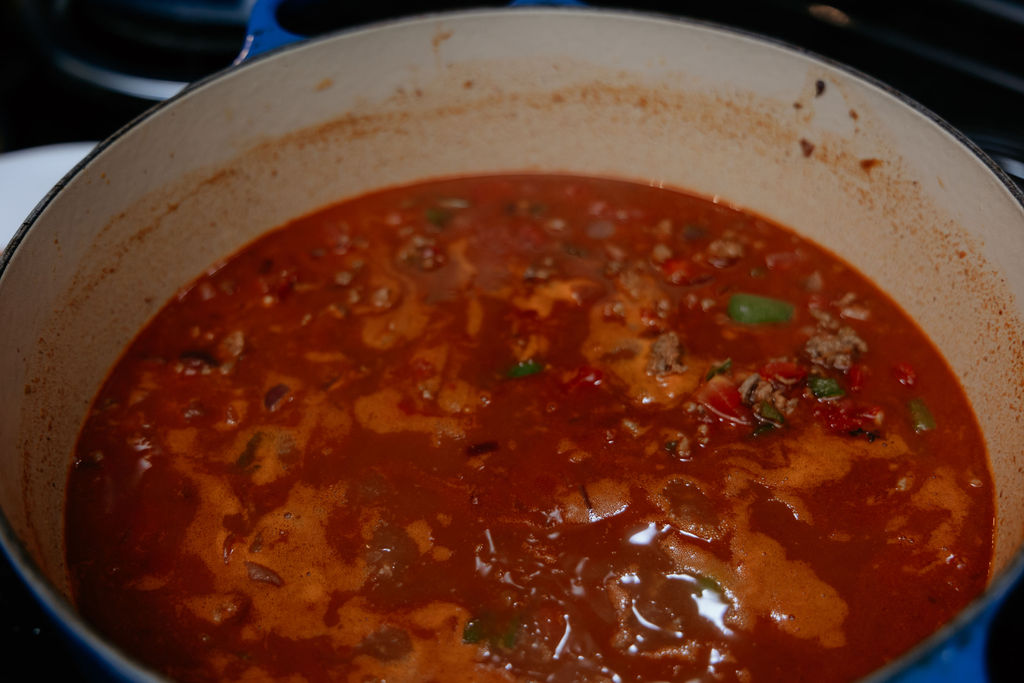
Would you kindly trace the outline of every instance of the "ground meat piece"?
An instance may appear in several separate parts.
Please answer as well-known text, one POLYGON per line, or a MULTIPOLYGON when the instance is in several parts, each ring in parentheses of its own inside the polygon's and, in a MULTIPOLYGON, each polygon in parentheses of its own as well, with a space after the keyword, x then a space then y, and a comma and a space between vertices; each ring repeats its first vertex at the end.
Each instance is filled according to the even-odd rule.
POLYGON ((706 423, 698 424, 696 431, 696 441, 701 447, 706 446, 709 442, 710 429, 706 423))
POLYGON ((246 561, 245 564, 249 578, 254 581, 270 584, 279 587, 284 584, 283 579, 275 572, 269 568, 253 562, 246 561))
POLYGON ((743 401, 745 404, 750 405, 751 397, 753 391, 761 381, 760 377, 757 373, 753 373, 745 378, 738 388, 743 401))
POLYGON ((825 310, 815 308, 811 308, 809 312, 815 318, 818 323, 819 329, 836 330, 839 328, 839 322, 833 314, 825 310))
POLYGON ((635 301, 640 299, 643 289, 643 280, 639 274, 633 270, 625 270, 620 274, 619 279, 620 287, 626 294, 630 298, 635 301))
POLYGON ((386 625, 364 638, 358 649, 362 653, 383 661, 392 661, 402 659, 412 651, 412 645, 410 637, 405 630, 386 625))
POLYGON ((611 278, 616 276, 624 270, 625 266, 625 262, 621 261, 610 261, 605 267, 604 273, 605 277, 611 278))
POLYGON ((208 614, 208 618, 215 624, 238 624, 244 621, 251 608, 251 598, 242 593, 235 592, 221 594, 215 598, 216 601, 208 614))
POLYGON ((602 311, 603 315, 606 319, 625 319, 626 311, 624 303, 620 301, 614 301, 605 304, 602 311))
POLYGON ((563 231, 566 227, 567 223, 564 219, 555 217, 548 219, 545 223, 545 227, 550 230, 554 232, 559 232, 563 231))
POLYGON ((850 305, 841 309, 840 316, 845 319, 850 319, 862 321, 868 320, 871 316, 870 309, 864 306, 858 305, 850 305))
POLYGON ((604 246, 606 253, 611 261, 622 262, 626 260, 627 256, 626 252, 620 247, 611 243, 606 243, 604 246))
POLYGON ((839 313, 841 318, 848 319, 852 319, 864 321, 870 318, 870 310, 857 300, 856 294, 849 292, 832 304, 840 308, 839 313))
POLYGON ((682 351, 680 342, 677 334, 673 332, 667 332, 658 336, 651 345, 647 366, 647 374, 658 375, 684 372, 686 367, 681 361, 682 351))
POLYGON ((365 557, 369 580, 372 585, 372 590, 387 590, 386 586, 401 581, 406 572, 420 554, 415 543, 403 527, 384 524, 376 529, 366 549, 365 557))
POLYGON ((840 328, 835 332, 822 331, 808 339, 805 345, 805 351, 812 362, 823 367, 829 367, 844 371, 850 368, 856 355, 868 351, 868 345, 856 333, 852 328, 847 326, 840 328))
POLYGON ((385 310, 392 307, 396 300, 396 296, 393 290, 387 287, 382 287, 375 290, 371 295, 371 302, 375 309, 385 310))
POLYGON ((437 248, 436 240, 430 237, 419 235, 413 235, 408 241, 403 244, 398 253, 398 259, 402 262, 424 271, 431 271, 437 269, 445 263, 446 259, 444 252, 437 248))
POLYGON ((526 267, 523 274, 523 280, 534 280, 545 281, 550 279, 555 273, 555 266, 554 259, 550 256, 543 258, 540 264, 532 264, 526 267))
POLYGON ((201 402, 193 398, 183 412, 183 415, 186 420, 190 420, 195 418, 204 416, 206 412, 205 408, 201 402))
POLYGON ((654 262, 659 264, 665 262, 673 257, 673 252, 666 244, 658 243, 653 248, 651 254, 651 258, 654 262))
POLYGON ((806 290, 812 292, 820 292, 824 286, 824 279, 819 271, 814 271, 804 281, 803 285, 806 290))
POLYGON ((240 330, 234 330, 223 338, 218 345, 217 350, 217 355, 222 361, 220 367, 220 371, 225 374, 229 373, 235 366, 245 349, 245 340, 244 333, 240 330))
POLYGON ((678 460, 689 460, 691 456, 691 450, 690 439, 682 433, 675 435, 675 437, 665 442, 664 447, 671 457, 678 460))
POLYGON ((709 261, 714 265, 720 267, 730 265, 737 260, 743 257, 744 253, 744 248, 742 244, 736 240, 726 239, 718 239, 713 241, 708 245, 707 252, 709 261))
POLYGON ((665 320, 672 311, 672 303, 667 299, 659 299, 655 305, 655 312, 658 317, 665 320))
POLYGON ((751 407, 760 414, 760 406, 765 403, 769 404, 785 416, 792 413, 797 403, 797 399, 785 396, 786 384, 776 383, 755 373, 750 375, 741 383, 739 390, 743 403, 751 407))

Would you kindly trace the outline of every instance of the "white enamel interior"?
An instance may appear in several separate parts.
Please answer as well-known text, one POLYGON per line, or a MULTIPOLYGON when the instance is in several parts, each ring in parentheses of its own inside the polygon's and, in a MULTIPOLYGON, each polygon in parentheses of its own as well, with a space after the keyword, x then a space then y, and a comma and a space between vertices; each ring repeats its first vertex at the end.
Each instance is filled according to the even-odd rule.
POLYGON ((685 189, 717 198, 783 223, 839 253, 880 284, 923 326, 959 374, 978 414, 991 451, 999 509, 996 567, 1005 568, 1024 535, 1024 422, 1015 406, 1022 404, 1024 216, 1021 205, 989 167, 949 131, 875 85, 795 51, 745 36, 679 21, 593 11, 517 10, 438 16, 384 25, 306 44, 251 63, 192 89, 109 142, 46 205, 14 252, 0 282, 0 502, 11 527, 57 589, 66 591, 62 551, 62 497, 72 445, 94 392, 129 339, 179 287, 266 230, 323 206, 372 189, 439 176, 524 171, 549 171, 612 176, 685 189), (806 157, 800 140, 815 145, 806 157))

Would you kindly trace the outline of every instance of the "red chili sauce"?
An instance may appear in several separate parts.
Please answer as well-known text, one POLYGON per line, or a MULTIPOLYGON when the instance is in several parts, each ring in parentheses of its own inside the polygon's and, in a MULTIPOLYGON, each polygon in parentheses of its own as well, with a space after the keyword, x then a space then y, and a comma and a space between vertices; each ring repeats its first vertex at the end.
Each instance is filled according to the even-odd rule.
POLYGON ((479 681, 845 680, 867 673, 932 632, 982 590, 990 571, 994 511, 992 483, 979 427, 954 375, 916 325, 883 293, 834 255, 763 219, 681 193, 610 180, 528 176, 445 180, 371 194, 305 217, 258 240, 186 288, 138 335, 97 395, 75 452, 67 503, 67 553, 75 600, 85 616, 128 652, 178 680, 479 681))

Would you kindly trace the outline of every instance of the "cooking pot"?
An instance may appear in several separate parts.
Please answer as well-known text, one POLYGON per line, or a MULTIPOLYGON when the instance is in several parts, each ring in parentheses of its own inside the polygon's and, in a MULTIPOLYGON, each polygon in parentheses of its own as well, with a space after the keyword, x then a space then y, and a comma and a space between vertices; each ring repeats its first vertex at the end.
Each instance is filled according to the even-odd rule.
MULTIPOLYGON (((437 177, 505 172, 550 172, 608 176, 685 189, 742 207, 795 229, 845 258, 886 290, 928 333, 956 371, 976 411, 990 450, 998 511, 992 579, 986 592, 929 640, 871 677, 921 681, 942 672, 957 681, 980 676, 980 635, 996 604, 1024 568, 1024 422, 1018 408, 1024 401, 1024 198, 1009 180, 960 134, 908 99, 842 66, 769 40, 709 25, 647 15, 584 9, 506 9, 440 14, 372 25, 268 53, 192 86, 104 141, 41 202, 0 259, 0 508, 0 539, 25 580, 70 636, 112 679, 153 680, 156 676, 106 642, 70 607, 62 541, 64 489, 72 447, 95 390, 132 336, 178 288, 262 233, 303 214, 369 190, 437 177)), ((276 34, 264 29, 249 42, 256 47, 276 34)))

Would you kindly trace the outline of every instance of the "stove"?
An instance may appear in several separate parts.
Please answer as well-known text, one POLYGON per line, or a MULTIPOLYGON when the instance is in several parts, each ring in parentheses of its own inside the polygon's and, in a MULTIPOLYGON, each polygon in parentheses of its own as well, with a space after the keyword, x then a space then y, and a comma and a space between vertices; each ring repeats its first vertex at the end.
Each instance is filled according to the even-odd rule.
MULTIPOLYGON (((0 0, 0 153, 58 143, 99 140, 190 81, 229 65, 243 44, 245 19, 254 0, 0 0)), ((959 128, 1024 187, 1024 66, 1018 46, 1024 45, 1024 0, 828 0, 818 3, 795 0, 727 0, 679 3, 648 1, 629 3, 631 9, 686 15, 774 37, 859 69, 909 95, 959 128)), ((0 649, 6 670, 32 671, 32 679, 88 680, 85 670, 14 574, 6 559, 0 556, 0 649)), ((289 0, 277 15, 286 29, 304 36, 419 11, 502 5, 484 2, 379 2, 359 4, 314 0, 289 0)), ((992 681, 1020 680, 1014 665, 1016 620, 1024 611, 1024 587, 1018 587, 1006 600, 995 620, 988 646, 988 666, 992 681)), ((591 2, 600 7, 624 6, 625 2, 591 2)), ((8 235, 16 226, 0 226, 0 233, 8 235)))

